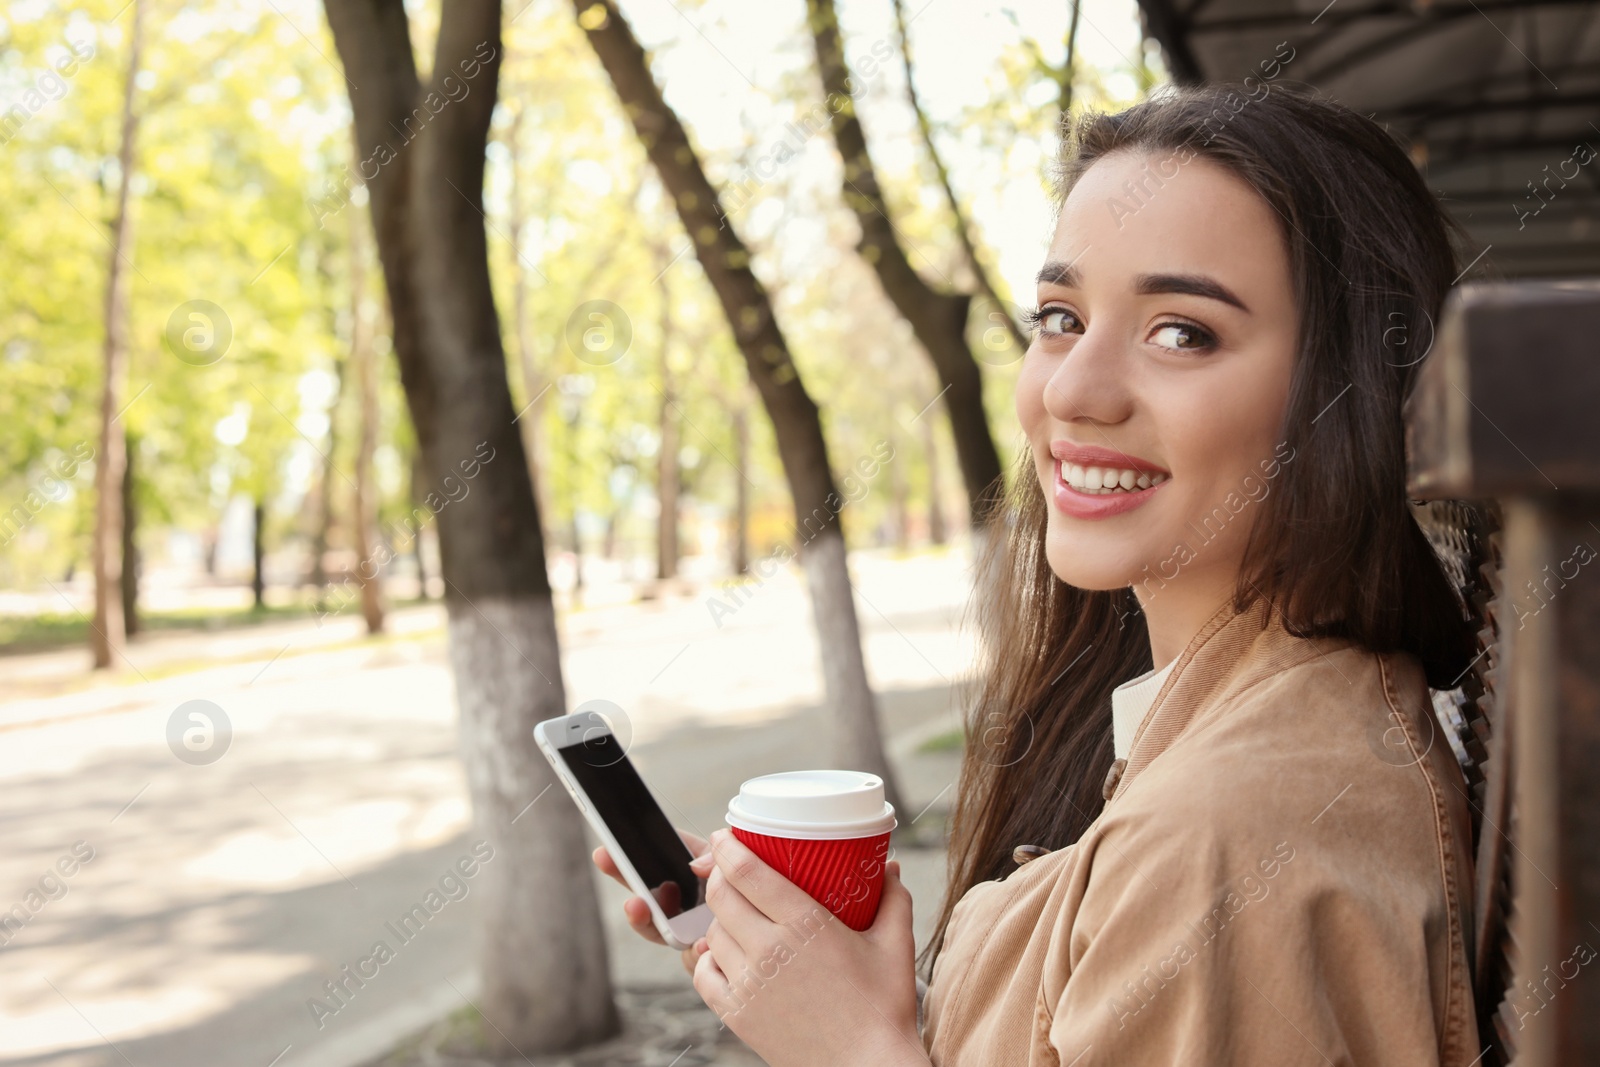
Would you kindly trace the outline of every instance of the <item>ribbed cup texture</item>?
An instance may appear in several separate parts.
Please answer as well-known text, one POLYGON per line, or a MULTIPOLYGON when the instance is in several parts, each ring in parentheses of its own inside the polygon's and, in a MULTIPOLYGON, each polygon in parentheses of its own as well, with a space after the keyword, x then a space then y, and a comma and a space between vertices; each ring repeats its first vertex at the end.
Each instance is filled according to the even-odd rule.
POLYGON ((867 837, 835 840, 812 840, 774 837, 731 827, 732 833, 765 862, 804 890, 851 929, 860 932, 873 924, 881 897, 890 832, 867 837))

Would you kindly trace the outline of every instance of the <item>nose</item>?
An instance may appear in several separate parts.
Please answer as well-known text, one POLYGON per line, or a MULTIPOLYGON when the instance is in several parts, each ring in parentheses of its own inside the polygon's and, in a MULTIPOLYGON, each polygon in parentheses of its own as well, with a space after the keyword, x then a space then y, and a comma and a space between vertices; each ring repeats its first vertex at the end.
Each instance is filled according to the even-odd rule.
POLYGON ((1070 350, 1055 366, 1045 384, 1044 405, 1046 412, 1054 419, 1064 423, 1092 422, 1110 425, 1122 422, 1130 415, 1131 395, 1127 387, 1125 353, 1110 325, 1103 323, 1089 325, 1070 350))

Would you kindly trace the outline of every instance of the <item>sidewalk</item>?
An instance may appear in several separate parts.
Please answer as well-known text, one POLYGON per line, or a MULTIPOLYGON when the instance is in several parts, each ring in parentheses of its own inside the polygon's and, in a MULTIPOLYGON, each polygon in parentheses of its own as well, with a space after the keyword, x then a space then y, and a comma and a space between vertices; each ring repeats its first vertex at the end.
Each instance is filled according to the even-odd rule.
MULTIPOLYGON (((694 1067, 765 1067, 765 1061, 753 1053, 732 1031, 722 1027, 685 980, 670 986, 639 987, 619 989, 616 1000, 626 1030, 616 1038, 561 1057, 541 1056, 536 1059, 540 1067, 694 1067)), ((496 1061, 469 1055, 453 1055, 438 1050, 461 1020, 455 1015, 408 1041, 391 1054, 372 1062, 365 1067, 501 1067, 524 1060, 496 1061)))
MULTIPOLYGON (((196 637, 180 650, 213 666, 122 679, 54 696, 0 694, 0 913, 35 900, 29 920, 0 950, 0 1062, 31 1067, 354 1067, 473 998, 473 896, 447 907, 333 1018, 315 1018, 307 1004, 343 966, 368 954, 387 921, 406 911, 468 847, 469 812, 456 749, 454 702, 443 634, 426 624, 403 636, 327 647, 314 630, 253 634, 241 659, 232 633, 196 637), (194 699, 213 701, 231 720, 232 740, 220 760, 201 766, 175 757, 166 732, 176 708, 194 699), (54 896, 28 895, 78 842, 94 853, 54 896)), ((701 594, 577 612, 562 619, 564 666, 570 704, 601 696, 626 708, 636 763, 675 819, 702 833, 721 824, 726 800, 748 775, 831 763, 810 609, 798 581, 785 573, 746 593, 733 616, 712 615, 701 594)), ((948 688, 968 661, 954 629, 966 589, 959 559, 855 560, 865 646, 887 736, 897 741, 952 721, 948 688)), ((614 984, 623 990, 689 989, 676 954, 638 939, 622 920, 622 889, 597 874, 614 984)), ((948 800, 956 762, 947 754, 901 765, 911 819, 930 826, 948 800)), ((944 874, 937 852, 899 854, 916 898, 919 929, 933 917, 944 874)))

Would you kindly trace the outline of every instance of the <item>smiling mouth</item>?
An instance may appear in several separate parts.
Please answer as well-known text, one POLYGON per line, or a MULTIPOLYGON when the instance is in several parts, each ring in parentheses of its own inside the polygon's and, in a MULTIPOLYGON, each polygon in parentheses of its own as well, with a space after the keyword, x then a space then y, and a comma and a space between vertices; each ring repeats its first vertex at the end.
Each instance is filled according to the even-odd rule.
POLYGON ((1058 461, 1058 479, 1074 491, 1089 495, 1107 495, 1130 494, 1154 488, 1168 479, 1169 475, 1161 472, 1097 466, 1088 466, 1058 461))

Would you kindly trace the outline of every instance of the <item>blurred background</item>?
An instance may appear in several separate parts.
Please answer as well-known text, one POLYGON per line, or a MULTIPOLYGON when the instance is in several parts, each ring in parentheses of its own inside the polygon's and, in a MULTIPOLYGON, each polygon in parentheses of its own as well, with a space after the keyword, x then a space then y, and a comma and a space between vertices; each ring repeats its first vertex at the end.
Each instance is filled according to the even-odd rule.
POLYGON ((1052 170, 1062 117, 1131 105, 1176 78, 1308 83, 1388 121, 1473 235, 1465 277, 1595 271, 1596 4, 1265 2, 810 0, 755 6, 715 0, 360 2, 356 0, 12 0, 0 15, 0 984, 0 1062, 58 1067, 120 1064, 755 1063, 691 990, 676 955, 629 932, 617 887, 591 869, 588 832, 530 741, 535 721, 586 707, 605 713, 674 823, 705 835, 745 777, 807 766, 850 766, 884 773, 901 819, 896 841, 924 941, 944 889, 944 825, 962 755, 961 698, 982 648, 966 617, 979 552, 1020 445, 1010 394, 1026 340, 1021 314, 1052 231, 1052 170))

